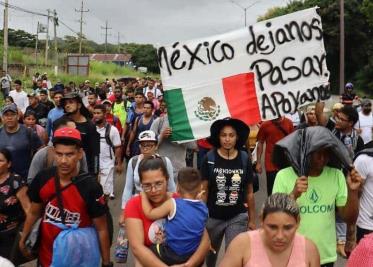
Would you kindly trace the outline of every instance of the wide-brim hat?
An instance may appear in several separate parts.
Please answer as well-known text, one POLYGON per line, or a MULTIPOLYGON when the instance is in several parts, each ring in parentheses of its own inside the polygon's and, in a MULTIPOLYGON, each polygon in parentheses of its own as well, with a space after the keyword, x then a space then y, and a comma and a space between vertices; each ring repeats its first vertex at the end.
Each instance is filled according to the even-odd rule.
POLYGON ((250 130, 248 126, 242 121, 238 119, 229 118, 225 118, 223 119, 217 120, 211 125, 210 130, 210 137, 208 137, 208 140, 210 144, 217 148, 221 146, 219 138, 220 132, 225 126, 230 126, 234 128, 236 130, 237 136, 236 148, 240 148, 244 146, 245 145, 250 132, 250 130))
POLYGON ((88 110, 85 106, 79 93, 75 92, 73 92, 65 94, 61 100, 61 106, 64 107, 65 105, 65 101, 68 99, 76 99, 78 103, 82 104, 81 105, 80 112, 83 116, 87 118, 90 117, 90 114, 88 110))

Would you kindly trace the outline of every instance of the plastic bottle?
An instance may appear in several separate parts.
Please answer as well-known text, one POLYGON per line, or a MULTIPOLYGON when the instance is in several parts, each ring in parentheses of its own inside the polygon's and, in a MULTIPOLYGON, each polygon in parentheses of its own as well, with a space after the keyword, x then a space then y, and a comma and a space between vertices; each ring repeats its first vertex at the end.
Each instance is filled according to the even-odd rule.
POLYGON ((115 248, 115 261, 118 263, 125 263, 127 262, 128 250, 128 240, 126 234, 125 228, 124 227, 120 227, 118 234, 117 240, 115 248))

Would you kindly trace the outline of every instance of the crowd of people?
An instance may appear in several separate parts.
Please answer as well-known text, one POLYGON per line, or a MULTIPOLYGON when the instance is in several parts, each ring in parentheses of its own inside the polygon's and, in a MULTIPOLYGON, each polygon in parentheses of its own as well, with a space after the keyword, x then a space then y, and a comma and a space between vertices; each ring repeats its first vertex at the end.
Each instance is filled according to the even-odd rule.
POLYGON ((264 267, 333 266, 337 259, 337 253, 347 258, 349 266, 369 266, 369 261, 352 265, 369 252, 367 244, 373 235, 373 172, 372 105, 369 99, 359 99, 353 91, 353 83, 348 83, 339 103, 333 104, 330 117, 323 102, 312 103, 300 111, 254 125, 248 125, 235 118, 219 119, 213 122, 206 139, 177 143, 172 141, 172 133, 161 81, 150 78, 136 78, 128 77, 97 82, 93 85, 89 80, 78 86, 71 82, 65 85, 59 82, 53 85, 45 74, 35 74, 32 81, 33 87, 24 91, 21 80, 13 80, 5 73, 1 85, 4 101, 1 111, 0 146, 0 256, 0 260, 16 266, 37 258, 38 266, 113 266, 110 250, 115 235, 113 218, 108 203, 118 197, 114 177, 125 180, 121 198, 121 209, 118 223, 125 229, 136 266, 203 266, 212 267, 257 266, 264 267), (266 177, 266 193, 268 197, 264 203, 257 203, 255 194, 259 189, 258 177, 266 177), (218 256, 224 240, 225 250, 223 258, 219 263, 218 256), (256 215, 256 206, 262 205, 261 213, 256 215), (196 162, 190 159, 197 153, 196 162))

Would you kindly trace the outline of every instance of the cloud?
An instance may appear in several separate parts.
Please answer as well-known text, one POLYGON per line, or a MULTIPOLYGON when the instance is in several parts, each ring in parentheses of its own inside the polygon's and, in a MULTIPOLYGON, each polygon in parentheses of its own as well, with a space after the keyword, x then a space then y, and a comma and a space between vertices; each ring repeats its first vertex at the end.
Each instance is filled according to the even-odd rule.
MULTIPOLYGON (((165 44, 180 40, 187 40, 222 33, 242 27, 244 23, 244 11, 228 0, 149 0, 84 0, 84 9, 91 10, 83 15, 86 22, 83 26, 83 32, 88 38, 100 43, 104 43, 104 32, 101 28, 107 19, 110 27, 108 41, 116 44, 119 31, 121 42, 131 42, 159 44, 165 44)), ((46 9, 56 9, 59 18, 78 33, 80 14, 74 9, 80 9, 81 1, 71 0, 35 0, 31 1, 19 0, 12 0, 11 4, 38 12, 46 13, 46 9)), ((10 10, 9 27, 26 30, 31 33, 35 33, 38 21, 46 24, 46 18, 22 13, 18 11, 10 10)), ((255 23, 258 16, 264 14, 269 7, 284 5, 285 0, 262 0, 247 11, 248 24, 255 23)), ((58 36, 73 35, 73 33, 61 24, 57 31, 58 36)), ((234 0, 243 6, 247 6, 256 1, 234 0)), ((52 23, 50 23, 50 31, 52 34, 52 23)))

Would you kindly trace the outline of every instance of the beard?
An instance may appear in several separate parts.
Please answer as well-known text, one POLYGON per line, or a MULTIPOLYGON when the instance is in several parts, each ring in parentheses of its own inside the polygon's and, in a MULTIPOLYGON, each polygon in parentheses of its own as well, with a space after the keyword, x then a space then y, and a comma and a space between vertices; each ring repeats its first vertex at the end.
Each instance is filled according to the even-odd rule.
POLYGON ((95 124, 98 124, 96 125, 103 123, 104 120, 102 119, 97 119, 96 121, 95 119, 95 124))

